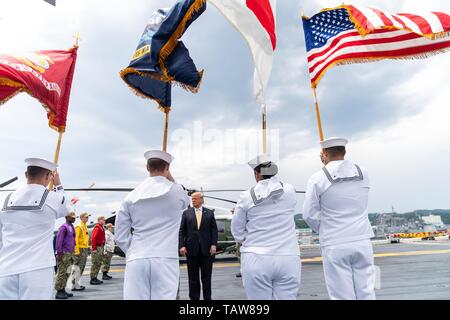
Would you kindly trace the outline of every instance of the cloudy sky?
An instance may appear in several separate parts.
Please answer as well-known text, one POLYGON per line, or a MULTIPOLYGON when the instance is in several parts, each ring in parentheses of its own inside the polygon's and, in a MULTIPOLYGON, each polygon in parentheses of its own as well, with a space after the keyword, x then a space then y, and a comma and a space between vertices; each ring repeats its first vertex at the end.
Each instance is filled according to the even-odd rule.
MULTIPOLYGON (((74 34, 79 30, 82 38, 72 92, 67 131, 64 136, 60 160, 63 183, 66 187, 86 187, 95 182, 97 187, 135 187, 146 175, 143 154, 147 149, 162 147, 163 114, 158 111, 154 102, 136 97, 119 78, 118 72, 127 65, 152 12, 158 8, 170 6, 174 0, 78 0, 58 0, 56 8, 37 0, 1 1, 0 8, 0 41, 3 51, 62 49, 72 47, 74 34)), ((330 70, 320 84, 318 94, 326 136, 344 136, 350 138, 349 159, 367 168, 371 176, 372 189, 369 208, 371 212, 389 212, 392 206, 399 212, 421 209, 450 208, 450 171, 448 167, 450 156, 449 94, 450 53, 423 60, 401 62, 389 61, 340 67, 330 70)), ((252 173, 244 163, 257 153, 255 139, 259 136, 260 110, 252 95, 253 66, 249 50, 243 39, 212 5, 191 27, 183 39, 198 67, 205 70, 202 89, 195 95, 174 87, 170 129, 169 151, 176 156, 172 171, 178 181, 189 187, 209 189, 248 188, 254 183, 252 173)), ((318 137, 307 68, 304 41, 299 17, 302 7, 306 15, 312 15, 323 8, 342 4, 342 0, 280 0, 278 4, 278 45, 268 95, 268 125, 272 135, 272 149, 279 155, 281 179, 303 190, 310 175, 320 169, 318 137)), ((22 179, 11 187, 23 184, 24 158, 31 156, 53 157, 58 133, 48 128, 44 110, 38 102, 23 94, 0 107, 0 180, 4 181, 17 175, 22 179)), ((450 2, 437 0, 421 1, 360 0, 352 3, 371 5, 393 12, 450 11, 450 2)), ((116 210, 125 194, 105 194, 79 193, 69 195, 81 198, 76 210, 80 212, 86 210, 96 215, 116 210)), ((224 198, 237 199, 237 193, 223 193, 224 198)), ((210 201, 210 205, 229 206, 220 202, 210 201)), ((299 211, 304 197, 299 195, 299 211)))

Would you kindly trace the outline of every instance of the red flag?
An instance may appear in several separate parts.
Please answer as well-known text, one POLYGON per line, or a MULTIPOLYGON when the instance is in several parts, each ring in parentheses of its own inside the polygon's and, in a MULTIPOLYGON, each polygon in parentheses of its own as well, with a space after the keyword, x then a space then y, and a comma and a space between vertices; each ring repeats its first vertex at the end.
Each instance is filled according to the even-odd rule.
POLYGON ((49 126, 59 132, 65 132, 71 87, 73 78, 77 55, 77 48, 75 47, 67 51, 58 50, 52 51, 44 51, 30 52, 18 54, 0 54, 0 104, 4 103, 20 92, 26 92, 40 101, 48 113, 49 126))
POLYGON ((70 202, 72 206, 76 204, 80 201, 80 199, 76 197, 72 198, 70 202))

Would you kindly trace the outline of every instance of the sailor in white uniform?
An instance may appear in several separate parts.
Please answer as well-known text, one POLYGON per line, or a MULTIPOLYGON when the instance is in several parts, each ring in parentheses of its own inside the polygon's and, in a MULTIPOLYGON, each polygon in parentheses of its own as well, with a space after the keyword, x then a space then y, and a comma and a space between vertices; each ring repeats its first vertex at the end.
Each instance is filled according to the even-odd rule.
POLYGON ((176 300, 179 278, 178 235, 183 211, 190 205, 190 199, 183 187, 175 182, 170 172, 169 167, 174 158, 169 154, 162 151, 148 151, 145 155, 150 176, 125 198, 117 215, 115 228, 116 244, 126 253, 126 265, 124 285, 124 300, 176 300))
POLYGON ((292 300, 296 299, 300 288, 301 272, 300 252, 295 230, 294 211, 297 202, 295 189, 292 185, 281 182, 277 177, 278 167, 267 155, 262 155, 248 163, 253 170, 257 184, 252 188, 242 193, 234 213, 231 225, 232 233, 236 242, 241 243, 241 271, 243 283, 248 300, 292 300))
POLYGON ((53 239, 56 219, 66 216, 70 212, 66 206, 67 201, 57 172, 55 172, 57 165, 44 159, 33 158, 24 160, 28 165, 26 174, 27 184, 8 195, 0 212, 0 300, 50 300, 53 295, 54 266, 56 265, 53 247, 53 239), (55 186, 53 192, 49 192, 46 187, 52 180, 55 186))
POLYGON ((368 173, 365 169, 345 159, 347 140, 340 138, 332 138, 321 142, 322 150, 321 157, 324 168, 312 176, 308 183, 303 209, 303 218, 312 229, 319 234, 326 284, 330 298, 334 300, 375 300, 375 273, 373 251, 370 239, 374 236, 368 217, 368 198, 370 186, 368 173))

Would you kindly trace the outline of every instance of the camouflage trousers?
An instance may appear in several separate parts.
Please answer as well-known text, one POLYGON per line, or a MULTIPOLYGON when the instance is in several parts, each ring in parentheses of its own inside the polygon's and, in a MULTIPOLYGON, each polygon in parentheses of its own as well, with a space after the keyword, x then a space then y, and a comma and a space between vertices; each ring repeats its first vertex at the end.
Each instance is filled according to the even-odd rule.
POLYGON ((99 247, 101 246, 97 247, 96 252, 92 252, 92 263, 90 276, 92 278, 90 279, 97 278, 99 272, 103 263, 104 263, 104 248, 103 246, 99 247))
POLYGON ((113 254, 112 252, 108 252, 104 254, 104 260, 102 270, 103 273, 108 273, 110 269, 111 263, 112 258, 113 254))
POLYGON ((65 252, 60 258, 58 262, 58 270, 56 275, 55 288, 57 290, 64 290, 66 286, 69 275, 72 269, 71 269, 73 262, 73 253, 69 253, 65 252))
POLYGON ((88 248, 81 248, 79 249, 80 253, 79 255, 74 255, 74 265, 73 278, 72 283, 74 288, 80 288, 79 281, 82 276, 85 269, 87 259, 88 255, 88 248))

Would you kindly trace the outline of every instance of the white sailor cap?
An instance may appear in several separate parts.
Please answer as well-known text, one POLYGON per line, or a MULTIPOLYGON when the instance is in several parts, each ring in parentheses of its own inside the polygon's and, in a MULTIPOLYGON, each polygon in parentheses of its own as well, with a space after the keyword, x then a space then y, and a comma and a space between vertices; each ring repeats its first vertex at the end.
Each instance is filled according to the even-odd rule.
POLYGON ((150 150, 145 153, 144 156, 147 161, 154 158, 163 160, 168 163, 170 164, 174 159, 172 155, 164 151, 158 150, 150 150))
POLYGON ((28 158, 24 160, 26 161, 24 162, 28 165, 26 166, 33 166, 43 168, 53 172, 57 169, 58 165, 54 163, 44 159, 38 158, 28 158))
POLYGON ((264 154, 260 155, 248 162, 248 164, 253 170, 260 166, 261 165, 266 166, 261 169, 261 174, 264 175, 276 175, 278 172, 278 167, 274 162, 270 156, 271 155, 264 154))
POLYGON ((335 147, 344 147, 348 144, 348 140, 344 138, 342 138, 332 137, 321 142, 321 146, 323 150, 324 149, 335 147))

